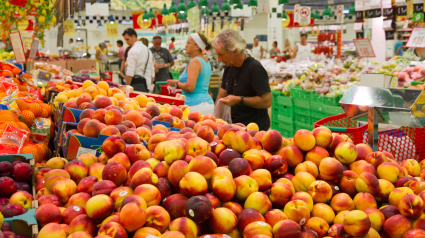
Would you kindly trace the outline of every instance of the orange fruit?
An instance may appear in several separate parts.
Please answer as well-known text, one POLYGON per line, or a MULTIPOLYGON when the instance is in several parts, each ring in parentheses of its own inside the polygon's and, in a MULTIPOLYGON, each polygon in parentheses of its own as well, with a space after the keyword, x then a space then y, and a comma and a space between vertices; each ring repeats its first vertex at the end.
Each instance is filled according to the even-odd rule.
POLYGON ((36 145, 41 151, 43 155, 43 159, 45 159, 48 155, 49 154, 48 151, 48 147, 43 143, 37 143, 36 145))
POLYGON ((14 115, 11 111, 7 110, 1 110, 0 113, 0 115, 7 115, 14 116, 14 115))
POLYGON ((41 106, 43 106, 41 107, 47 111, 47 117, 45 118, 51 117, 52 113, 52 110, 50 105, 46 104, 42 104, 41 106))
POLYGON ((40 116, 40 117, 44 118, 48 118, 49 116, 49 114, 46 108, 42 107, 42 112, 40 116))
POLYGON ((30 132, 30 130, 27 125, 23 122, 17 122, 21 129, 25 130, 29 132, 30 132))
POLYGON ((0 115, 0 121, 13 122, 15 122, 15 118, 13 116, 9 115, 2 114, 4 115, 0 115))
POLYGON ((15 75, 17 75, 22 71, 18 68, 16 67, 12 69, 12 73, 15 75))
POLYGON ((25 121, 23 122, 29 127, 31 127, 32 124, 34 124, 35 118, 35 116, 33 112, 29 110, 23 110, 21 113, 21 114, 23 117, 25 121))
POLYGON ((24 145, 20 150, 19 154, 32 154, 34 159, 35 164, 36 163, 38 163, 42 162, 43 158, 43 154, 41 150, 38 146, 34 145, 24 145))
POLYGON ((19 91, 23 91, 21 92, 26 91, 24 92, 28 91, 28 90, 27 86, 25 86, 19 85, 18 87, 19 91))
POLYGON ((31 103, 28 108, 28 110, 32 111, 33 112, 35 117, 39 117, 41 115, 42 111, 42 106, 41 108, 40 104, 36 103, 31 103))
POLYGON ((12 77, 13 77, 13 73, 12 75, 11 71, 7 70, 3 70, 2 72, 2 76, 5 77, 9 76, 12 77))
POLYGON ((15 102, 16 102, 18 106, 21 111, 23 110, 27 110, 27 103, 22 99, 16 99, 15 102))

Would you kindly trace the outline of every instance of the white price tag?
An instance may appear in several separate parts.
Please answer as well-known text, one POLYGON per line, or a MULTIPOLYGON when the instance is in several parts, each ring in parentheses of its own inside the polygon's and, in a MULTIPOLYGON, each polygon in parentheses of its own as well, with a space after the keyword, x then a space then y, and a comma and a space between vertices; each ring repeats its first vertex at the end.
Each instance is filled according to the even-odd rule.
POLYGON ((354 39, 353 41, 356 47, 357 52, 360 58, 371 58, 375 57, 375 54, 372 47, 371 43, 369 39, 354 39))
POLYGON ((384 30, 388 29, 392 29, 391 24, 393 21, 394 20, 384 20, 384 22, 382 24, 382 28, 384 28, 384 30))
POLYGON ((413 48, 425 48, 425 28, 419 28, 415 27, 411 33, 408 40, 406 44, 406 47, 413 48))
POLYGON ((364 1, 362 0, 356 0, 355 3, 355 10, 358 11, 363 11, 364 9, 364 1))
POLYGON ((96 155, 96 150, 92 149, 85 148, 81 147, 79 147, 76 158, 78 158, 82 155, 85 154, 90 153, 94 155, 96 155))
POLYGON ((361 22, 356 22, 355 24, 354 22, 353 30, 357 32, 362 31, 363 31, 363 23, 361 22))
POLYGON ((26 61, 26 59, 22 41, 21 36, 19 31, 14 31, 9 34, 9 38, 15 55, 16 62, 19 63, 25 63, 26 61))
POLYGON ((382 0, 382 8, 386 9, 391 8, 392 8, 392 1, 390 0, 382 0))
POLYGON ((36 57, 36 53, 38 49, 39 41, 38 39, 34 38, 32 42, 30 51, 29 58, 35 59, 34 58, 36 57))

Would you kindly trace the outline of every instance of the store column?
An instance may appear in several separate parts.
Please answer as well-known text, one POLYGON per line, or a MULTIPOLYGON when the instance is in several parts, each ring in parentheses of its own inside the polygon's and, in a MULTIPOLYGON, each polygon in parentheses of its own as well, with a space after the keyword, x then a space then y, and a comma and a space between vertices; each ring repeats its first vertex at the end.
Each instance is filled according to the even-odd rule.
POLYGON ((267 44, 268 50, 272 49, 272 43, 276 40, 278 44, 278 48, 283 49, 283 38, 282 31, 283 33, 282 25, 281 14, 283 10, 282 5, 278 5, 278 0, 269 0, 269 4, 268 23, 268 40, 267 44))

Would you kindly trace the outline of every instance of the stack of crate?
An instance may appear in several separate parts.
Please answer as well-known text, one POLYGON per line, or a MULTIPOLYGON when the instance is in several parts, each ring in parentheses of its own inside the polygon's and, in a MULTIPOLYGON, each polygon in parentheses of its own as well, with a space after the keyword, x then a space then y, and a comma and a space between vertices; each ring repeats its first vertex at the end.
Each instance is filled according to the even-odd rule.
POLYGON ((327 117, 339 114, 344 113, 343 109, 339 105, 339 101, 341 97, 328 97, 319 95, 311 90, 303 90, 299 86, 291 88, 291 97, 286 97, 282 95, 280 91, 273 91, 272 112, 272 129, 279 131, 284 138, 292 137, 297 130, 302 129, 313 130, 315 122, 327 117))

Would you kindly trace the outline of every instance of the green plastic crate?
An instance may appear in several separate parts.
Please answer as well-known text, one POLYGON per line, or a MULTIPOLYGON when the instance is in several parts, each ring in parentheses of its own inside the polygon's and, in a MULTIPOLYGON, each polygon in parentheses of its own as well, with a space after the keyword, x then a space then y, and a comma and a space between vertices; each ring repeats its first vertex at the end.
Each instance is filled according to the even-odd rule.
POLYGON ((296 86, 291 88, 291 95, 293 98, 302 99, 313 100, 315 92, 316 91, 310 90, 302 90, 300 86, 296 86))
POLYGON ((344 113, 344 109, 343 111, 342 107, 338 106, 324 105, 325 112, 327 116, 330 116, 339 114, 344 113))
POLYGON ((274 130, 279 130, 279 122, 277 121, 272 121, 271 125, 271 129, 274 130))
POLYGON ((169 70, 171 74, 173 79, 179 79, 180 73, 181 72, 169 70))
POLYGON ((300 122, 296 122, 295 125, 295 131, 297 131, 301 129, 303 129, 310 130, 310 131, 314 129, 314 125, 312 124, 308 124, 300 122))
POLYGON ((301 114, 306 116, 310 116, 310 101, 306 101, 305 99, 294 99, 294 112, 298 114, 301 114))
POLYGON ((314 126, 314 123, 328 116, 319 117, 313 116, 311 118, 311 122, 314 126))
POLYGON ((318 102, 312 101, 314 102, 310 102, 311 116, 314 117, 323 117, 321 118, 327 117, 327 115, 324 108, 325 104, 322 102, 318 102))
POLYGON ((280 129, 278 130, 282 136, 283 137, 288 138, 292 138, 294 135, 295 134, 294 129, 280 129))
POLYGON ((295 122, 300 122, 308 124, 312 123, 311 122, 311 116, 309 116, 301 114, 296 113, 295 116, 295 122))
POLYGON ((278 120, 281 126, 282 125, 291 125, 293 126, 295 122, 294 118, 287 117, 282 115, 278 115, 278 120))
POLYGON ((166 81, 157 81, 159 82, 155 82, 155 85, 157 89, 158 93, 161 93, 161 85, 166 85, 169 83, 166 81))
POLYGON ((277 99, 277 97, 282 95, 282 93, 279 89, 279 91, 274 90, 272 91, 272 95, 273 99, 272 97, 273 100, 277 99))
POLYGON ((316 94, 316 92, 313 96, 313 101, 320 103, 321 103, 323 104, 325 100, 325 96, 324 96, 320 94, 316 94))
POLYGON ((339 104, 339 100, 340 102, 341 97, 332 97, 324 96, 324 103, 328 105, 338 106, 339 104))
POLYGON ((421 85, 419 84, 424 84, 425 82, 412 81, 411 84, 412 86, 421 85))
POLYGON ((294 107, 290 106, 281 106, 281 104, 278 108, 278 114, 289 118, 294 118, 294 107))
POLYGON ((277 99, 278 105, 283 106, 292 107, 294 105, 293 100, 293 98, 292 97, 288 97, 281 95, 283 96, 277 97, 277 99))

